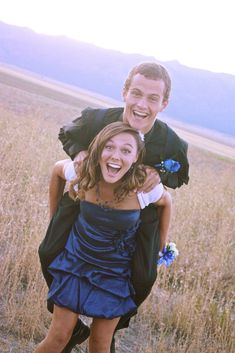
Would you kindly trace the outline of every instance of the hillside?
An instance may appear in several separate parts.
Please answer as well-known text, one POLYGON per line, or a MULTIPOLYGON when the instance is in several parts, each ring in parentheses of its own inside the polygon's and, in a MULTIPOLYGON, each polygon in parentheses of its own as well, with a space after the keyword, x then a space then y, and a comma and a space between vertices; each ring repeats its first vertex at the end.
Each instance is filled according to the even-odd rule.
MULTIPOLYGON (((233 297, 234 271, 230 270, 234 256, 234 238, 235 220, 234 216, 235 194, 235 162, 229 159, 207 152, 189 143, 190 183, 172 192, 174 209, 170 232, 170 240, 176 242, 180 253, 175 263, 168 268, 162 267, 158 269, 158 277, 151 294, 132 321, 129 329, 122 330, 116 337, 117 353, 199 353, 234 353, 233 333, 234 329, 233 297)), ((91 96, 86 99, 83 92, 72 97, 57 86, 53 88, 34 81, 25 76, 17 79, 12 73, 7 85, 0 82, 0 125, 1 163, 0 196, 1 201, 0 234, 0 353, 32 353, 38 343, 45 335, 51 319, 46 309, 47 288, 42 277, 37 251, 48 225, 48 184, 51 168, 55 161, 66 157, 57 138, 59 126, 78 114, 83 107, 93 102, 91 96)), ((80 353, 86 353, 87 342, 76 350, 80 353)), ((4 80, 8 78, 4 72, 4 80)))
MULTIPOLYGON (((143 61, 157 61, 157 58, 144 56, 136 54, 125 54, 116 51, 103 49, 99 47, 60 36, 49 36, 37 34, 29 29, 8 25, 0 22, 0 62, 22 68, 36 73, 41 76, 56 80, 110 97, 116 100, 121 100, 122 85, 131 67, 136 64, 143 61)), ((171 76, 173 85, 170 103, 165 112, 167 116, 185 123, 209 129, 235 137, 235 126, 234 122, 235 112, 235 76, 222 73, 218 74, 203 70, 186 67, 175 61, 161 63, 168 69, 171 76)))
MULTIPOLYGON (((118 106, 122 103, 106 97, 68 85, 41 77, 37 75, 33 75, 24 70, 17 70, 0 64, 0 83, 7 86, 12 87, 38 95, 54 101, 62 103, 77 109, 77 114, 78 116, 81 110, 88 106, 95 107, 103 107, 118 106)), ((185 125, 177 121, 165 118, 163 114, 160 119, 164 120, 169 123, 181 137, 191 144, 226 157, 235 159, 235 139, 216 133, 213 131, 196 128, 189 124, 185 125)), ((8 98, 4 98, 4 86, 2 86, 2 93, 0 99, 2 99, 2 104, 9 105, 8 98)), ((71 121, 72 117, 68 119, 71 121)))

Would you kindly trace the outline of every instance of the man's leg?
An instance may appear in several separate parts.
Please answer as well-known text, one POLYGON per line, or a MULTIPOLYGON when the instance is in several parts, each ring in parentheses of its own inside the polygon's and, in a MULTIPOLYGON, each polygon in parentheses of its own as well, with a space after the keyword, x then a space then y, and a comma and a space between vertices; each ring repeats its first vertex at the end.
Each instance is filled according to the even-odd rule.
POLYGON ((69 341, 66 346, 62 352, 63 353, 71 353, 71 352, 76 345, 80 345, 82 343, 89 337, 90 333, 90 329, 83 321, 78 318, 76 325, 74 328, 73 333, 69 341))

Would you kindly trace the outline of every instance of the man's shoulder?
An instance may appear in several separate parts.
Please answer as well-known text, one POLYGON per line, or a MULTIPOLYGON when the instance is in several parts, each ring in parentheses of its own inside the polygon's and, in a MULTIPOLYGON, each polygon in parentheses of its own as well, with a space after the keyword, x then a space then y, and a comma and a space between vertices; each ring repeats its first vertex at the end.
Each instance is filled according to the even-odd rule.
POLYGON ((119 107, 111 108, 91 108, 87 107, 82 113, 82 118, 83 124, 90 127, 90 133, 92 137, 96 136, 99 131, 107 125, 113 122, 119 121, 123 111, 123 108, 119 107))
POLYGON ((165 154, 170 155, 174 152, 181 150, 185 153, 187 153, 188 145, 188 143, 184 140, 166 123, 161 120, 157 119, 154 125, 154 129, 152 135, 152 140, 154 140, 159 139, 157 140, 161 142, 161 144, 165 146, 165 154))
POLYGON ((177 134, 167 123, 162 121, 163 120, 156 119, 155 123, 154 124, 154 128, 156 133, 158 130, 162 130, 166 132, 170 131, 173 134, 179 137, 177 134))
POLYGON ((179 143, 187 143, 174 131, 175 130, 166 123, 161 120, 157 119, 155 122, 154 129, 155 127, 155 133, 158 134, 156 133, 160 130, 165 132, 166 136, 169 136, 173 139, 179 143))
POLYGON ((105 118, 111 119, 112 118, 116 118, 118 119, 120 115, 121 115, 123 111, 123 107, 119 107, 103 108, 95 108, 87 107, 82 111, 82 115, 85 116, 90 116, 95 117, 99 115, 105 118))

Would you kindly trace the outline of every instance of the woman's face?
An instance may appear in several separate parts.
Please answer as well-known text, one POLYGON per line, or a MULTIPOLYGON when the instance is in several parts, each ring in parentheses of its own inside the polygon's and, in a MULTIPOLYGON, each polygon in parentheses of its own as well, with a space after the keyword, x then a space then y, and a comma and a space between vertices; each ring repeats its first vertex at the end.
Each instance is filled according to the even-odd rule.
POLYGON ((128 133, 120 133, 108 140, 104 147, 99 161, 102 174, 104 180, 109 183, 114 183, 120 180, 127 172, 131 168, 132 164, 136 162, 137 158, 137 143, 135 139, 132 134, 128 133))

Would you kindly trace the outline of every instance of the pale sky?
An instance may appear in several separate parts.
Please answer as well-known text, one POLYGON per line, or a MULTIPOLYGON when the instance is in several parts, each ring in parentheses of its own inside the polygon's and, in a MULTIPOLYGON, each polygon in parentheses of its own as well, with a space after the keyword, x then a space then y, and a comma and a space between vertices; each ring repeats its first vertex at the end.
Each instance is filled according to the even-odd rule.
POLYGON ((30 28, 37 32, 52 35, 63 35, 102 47, 116 50, 127 53, 138 53, 153 56, 157 59, 163 61, 176 60, 187 66, 218 72, 230 73, 235 75, 235 23, 234 19, 235 9, 235 0, 101 0, 0 0, 0 21, 30 28))

